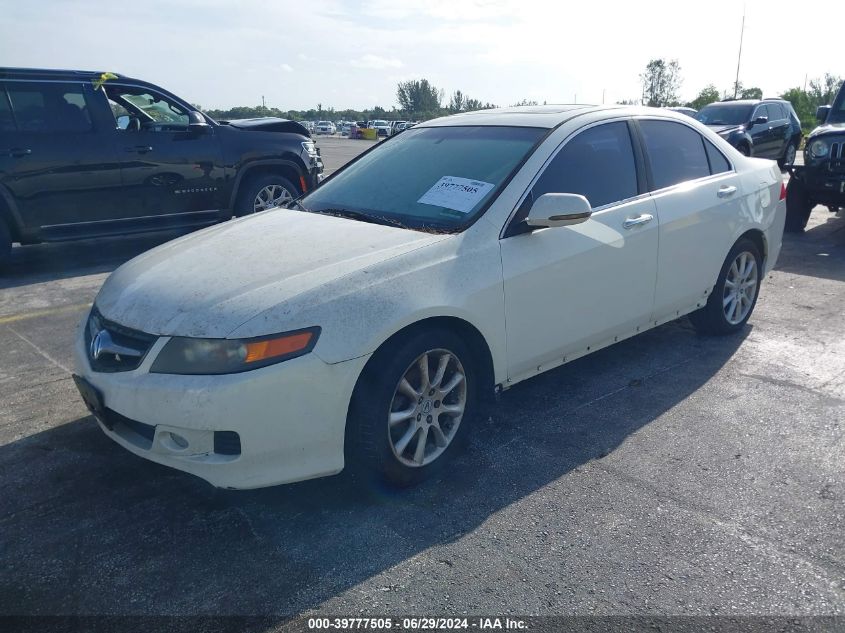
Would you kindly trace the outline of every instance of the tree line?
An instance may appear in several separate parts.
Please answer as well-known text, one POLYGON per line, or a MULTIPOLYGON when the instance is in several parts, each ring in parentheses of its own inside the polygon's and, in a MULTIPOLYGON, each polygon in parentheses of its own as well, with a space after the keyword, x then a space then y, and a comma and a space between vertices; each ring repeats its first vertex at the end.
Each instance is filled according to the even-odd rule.
MULTIPOLYGON (((378 105, 365 110, 324 108, 319 103, 316 108, 305 110, 285 110, 263 106, 239 106, 226 110, 215 109, 206 111, 211 117, 220 120, 271 116, 300 121, 332 120, 363 121, 378 119, 409 120, 424 120, 457 113, 498 107, 494 104, 471 97, 460 90, 455 90, 446 102, 444 91, 423 78, 404 81, 397 83, 396 98, 398 105, 388 109, 378 105)), ((682 83, 681 69, 678 61, 659 58, 649 61, 640 77, 642 92, 640 98, 619 101, 620 104, 659 107, 685 106, 699 110, 710 103, 729 98, 760 99, 764 96, 761 88, 737 82, 721 91, 712 83, 702 88, 694 99, 684 102, 679 97, 682 83)), ((792 88, 778 96, 792 103, 805 131, 816 125, 815 112, 818 106, 831 103, 843 81, 842 77, 827 73, 824 77, 810 80, 808 86, 792 88)), ((524 99, 514 105, 539 105, 536 101, 524 99)))

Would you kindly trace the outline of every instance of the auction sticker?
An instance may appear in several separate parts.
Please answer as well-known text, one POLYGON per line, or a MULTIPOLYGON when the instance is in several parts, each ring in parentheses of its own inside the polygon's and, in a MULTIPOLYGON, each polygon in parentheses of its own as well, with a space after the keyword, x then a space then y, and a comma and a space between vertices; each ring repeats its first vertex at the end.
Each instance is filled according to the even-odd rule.
POLYGON ((455 210, 464 213, 469 213, 494 187, 492 183, 451 176, 444 176, 416 202, 455 210))

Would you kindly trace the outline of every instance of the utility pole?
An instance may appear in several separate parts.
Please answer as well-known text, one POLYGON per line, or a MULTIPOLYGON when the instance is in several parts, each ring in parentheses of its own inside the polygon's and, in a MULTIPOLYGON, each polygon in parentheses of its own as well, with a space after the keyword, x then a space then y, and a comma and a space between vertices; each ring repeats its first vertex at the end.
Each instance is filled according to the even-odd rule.
POLYGON ((606 89, 603 89, 602 98, 602 103, 604 106, 605 102, 606 89))
POLYGON ((264 95, 262 95, 262 108, 266 108, 265 99, 264 95))
POLYGON ((744 33, 745 13, 745 5, 743 5, 743 14, 741 32, 740 43, 738 57, 736 77, 735 84, 734 99, 736 99, 738 95, 739 79, 740 68, 742 49, 744 33))

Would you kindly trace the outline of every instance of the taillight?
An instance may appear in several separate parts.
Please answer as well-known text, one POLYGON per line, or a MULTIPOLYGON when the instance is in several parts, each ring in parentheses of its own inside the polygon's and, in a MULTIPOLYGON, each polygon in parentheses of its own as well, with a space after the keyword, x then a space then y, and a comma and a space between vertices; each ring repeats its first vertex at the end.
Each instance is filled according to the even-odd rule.
POLYGON ((782 201, 786 199, 786 186, 782 181, 781 185, 781 189, 780 196, 779 200, 782 201))

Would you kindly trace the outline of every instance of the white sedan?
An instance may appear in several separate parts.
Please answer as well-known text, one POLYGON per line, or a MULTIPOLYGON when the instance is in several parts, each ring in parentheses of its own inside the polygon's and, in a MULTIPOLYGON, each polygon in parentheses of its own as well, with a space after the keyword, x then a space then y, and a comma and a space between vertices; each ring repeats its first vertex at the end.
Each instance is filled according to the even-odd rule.
POLYGON ((106 434, 128 450, 147 459, 197 475, 222 488, 254 488, 338 473, 345 465, 400 485, 416 482, 445 465, 475 424, 480 401, 525 379, 686 314, 703 331, 728 335, 743 328, 754 308, 762 281, 780 252, 785 213, 783 182, 775 162, 745 157, 694 119, 667 110, 579 105, 476 112, 428 121, 373 147, 286 209, 264 212, 209 228, 166 244, 125 263, 107 279, 75 343, 78 388, 106 434))

